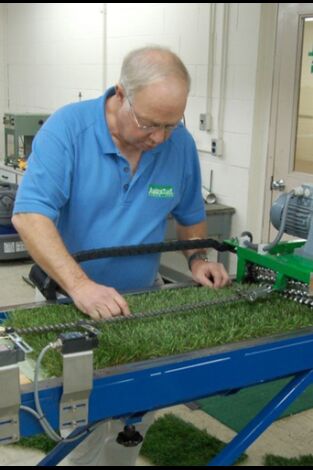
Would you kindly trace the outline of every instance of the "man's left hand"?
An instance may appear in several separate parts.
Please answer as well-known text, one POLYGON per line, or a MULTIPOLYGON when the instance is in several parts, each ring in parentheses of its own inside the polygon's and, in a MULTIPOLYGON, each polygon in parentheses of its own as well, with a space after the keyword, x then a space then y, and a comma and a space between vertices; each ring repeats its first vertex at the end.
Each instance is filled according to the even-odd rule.
POLYGON ((202 285, 215 288, 219 288, 224 287, 230 283, 230 279, 228 274, 223 265, 223 264, 215 262, 210 262, 199 259, 193 261, 191 269, 193 280, 202 285))

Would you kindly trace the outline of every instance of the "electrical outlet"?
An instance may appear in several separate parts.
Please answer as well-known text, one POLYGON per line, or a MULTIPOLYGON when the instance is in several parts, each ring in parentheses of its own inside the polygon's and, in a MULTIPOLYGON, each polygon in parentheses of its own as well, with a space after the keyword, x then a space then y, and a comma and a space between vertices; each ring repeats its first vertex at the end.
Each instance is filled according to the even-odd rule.
POLYGON ((211 154, 214 156, 222 156, 223 154, 223 143, 222 139, 212 139, 211 142, 211 154))

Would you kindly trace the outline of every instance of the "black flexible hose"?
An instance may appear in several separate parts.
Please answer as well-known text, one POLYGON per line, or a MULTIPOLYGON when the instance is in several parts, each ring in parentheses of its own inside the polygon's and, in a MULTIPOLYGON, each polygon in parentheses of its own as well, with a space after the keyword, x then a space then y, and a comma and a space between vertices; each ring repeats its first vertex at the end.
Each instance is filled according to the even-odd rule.
MULTIPOLYGON (((71 255, 79 263, 86 261, 110 257, 133 256, 144 254, 149 254, 167 252, 179 251, 191 249, 209 248, 213 248, 217 251, 221 252, 228 251, 234 251, 233 247, 224 242, 219 242, 213 239, 195 239, 191 240, 177 240, 159 243, 138 245, 134 245, 118 247, 111 247, 82 251, 71 255)), ((32 282, 44 296, 48 300, 56 300, 58 290, 60 293, 60 288, 36 263, 31 269, 29 277, 32 282)))

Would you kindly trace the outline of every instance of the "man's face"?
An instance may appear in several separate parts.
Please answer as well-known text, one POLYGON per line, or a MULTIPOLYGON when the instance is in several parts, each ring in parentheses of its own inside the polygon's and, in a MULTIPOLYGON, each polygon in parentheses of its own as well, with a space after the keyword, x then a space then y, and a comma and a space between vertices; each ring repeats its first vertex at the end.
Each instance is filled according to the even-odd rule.
POLYGON ((122 105, 119 111, 118 118, 118 124, 120 135, 125 142, 130 145, 141 151, 147 151, 157 146, 169 138, 172 132, 182 119, 187 99, 187 93, 186 86, 180 81, 172 78, 163 81, 157 82, 146 87, 139 91, 133 97, 128 97, 122 87, 119 90, 122 105))

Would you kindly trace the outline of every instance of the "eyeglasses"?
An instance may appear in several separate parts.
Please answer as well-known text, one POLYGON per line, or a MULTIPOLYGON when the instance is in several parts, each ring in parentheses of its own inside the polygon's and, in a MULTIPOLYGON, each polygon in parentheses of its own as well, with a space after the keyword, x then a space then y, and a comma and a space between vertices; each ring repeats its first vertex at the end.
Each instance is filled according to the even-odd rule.
MULTIPOLYGON (((179 125, 181 121, 180 121, 176 124, 172 125, 166 124, 168 125, 142 125, 140 124, 133 108, 133 106, 128 96, 125 93, 125 96, 129 104, 130 110, 130 112, 137 126, 137 128, 148 133, 152 133, 162 129, 166 133, 170 133, 174 131, 179 125)), ((185 119, 183 115, 183 123, 185 123, 185 119)))

